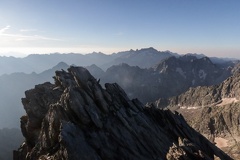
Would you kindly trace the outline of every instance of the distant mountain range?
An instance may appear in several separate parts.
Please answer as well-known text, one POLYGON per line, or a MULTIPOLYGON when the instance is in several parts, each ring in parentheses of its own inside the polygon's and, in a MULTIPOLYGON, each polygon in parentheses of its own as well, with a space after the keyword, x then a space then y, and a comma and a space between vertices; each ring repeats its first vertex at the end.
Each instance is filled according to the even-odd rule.
MULTIPOLYGON (((195 54, 179 55, 168 51, 162 52, 158 51, 153 48, 144 48, 146 49, 133 50, 106 55, 102 53, 93 53, 85 55, 79 54, 58 54, 58 53, 46 55, 30 55, 24 58, 4 57, 0 57, 0 128, 8 127, 9 128, 19 128, 20 125, 19 120, 20 116, 25 114, 21 103, 21 99, 24 95, 25 91, 35 87, 35 85, 48 81, 54 83, 53 75, 56 70, 66 70, 70 65, 77 66, 85 66, 93 76, 97 78, 99 83, 104 87, 104 83, 118 83, 126 92, 130 98, 138 98, 144 103, 173 96, 177 96, 186 91, 191 87, 215 85, 219 84, 230 76, 238 72, 240 67, 237 60, 233 59, 210 58, 203 55, 195 54)), ((195 101, 200 101, 200 99, 195 101)), ((163 101, 158 101, 162 103, 163 101)))
POLYGON ((139 66, 143 68, 147 68, 158 63, 160 61, 168 57, 173 56, 173 55, 170 51, 162 52, 158 51, 152 48, 145 48, 147 49, 133 50, 116 53, 108 55, 101 53, 102 52, 96 53, 96 52, 88 54, 82 55, 84 54, 78 54, 74 53, 64 54, 55 53, 51 54, 42 54, 44 55, 33 54, 23 58, 7 57, 0 57, 0 75, 4 74, 8 74, 16 72, 32 73, 33 72, 40 73, 48 69, 53 67, 54 64, 58 64, 60 62, 64 62, 67 64, 71 65, 73 64, 79 66, 89 66, 94 64, 105 70, 106 69, 113 65, 124 63, 135 66, 135 65, 139 66))
POLYGON ((123 89, 116 83, 111 84, 107 83, 104 90, 98 82, 84 67, 71 67, 66 71, 57 71, 54 77, 56 83, 52 84, 48 82, 38 85, 33 89, 26 91, 26 95, 22 101, 27 115, 21 116, 21 131, 25 138, 24 142, 17 151, 13 151, 15 159, 48 159, 84 160, 119 159, 145 160, 160 159, 172 160, 177 159, 181 159, 185 160, 192 159, 204 159, 208 160, 216 158, 227 160, 231 160, 231 158, 204 137, 189 126, 181 115, 175 114, 168 110, 162 110, 151 107, 144 106, 141 102, 136 99, 129 99, 123 89))
MULTIPOLYGON (((144 103, 148 102, 153 101, 161 97, 165 98, 178 95, 186 91, 189 87, 200 86, 207 86, 220 83, 231 75, 231 69, 213 64, 209 58, 205 57, 199 59, 194 56, 185 55, 177 58, 175 57, 170 57, 162 61, 158 64, 151 68, 147 69, 143 69, 137 66, 130 66, 127 64, 115 65, 106 70, 105 74, 100 78, 102 84, 109 82, 117 82, 126 92, 130 98, 138 98, 144 103)), ((228 67, 232 67, 235 65, 233 64, 228 67)))
MULTIPOLYGON (((89 66, 94 64, 100 67, 101 69, 105 70, 113 65, 117 65, 123 63, 125 63, 131 66, 138 66, 141 68, 149 68, 157 64, 161 61, 172 56, 178 57, 181 55, 167 51, 158 51, 152 47, 136 50, 132 50, 115 53, 108 55, 100 52, 98 53, 94 52, 89 54, 78 54, 74 53, 64 54, 55 53, 51 54, 33 54, 23 58, 7 57, 0 57, 0 75, 13 73, 17 72, 30 73, 34 72, 36 73, 40 73, 52 67, 60 62, 64 62, 67 64, 71 65, 73 64, 79 66, 89 66)), ((212 57, 214 58, 210 58, 214 64, 224 64, 227 62, 237 61, 233 59, 228 59, 218 58, 212 57)), ((206 56, 200 54, 188 54, 193 55, 198 58, 202 58, 206 56)))
MULTIPOLYGON (((23 113, 23 109, 21 106, 21 99, 24 95, 24 92, 38 84, 46 81, 53 82, 52 76, 56 70, 59 70, 68 68, 70 64, 77 65, 72 62, 78 63, 83 63, 83 66, 97 61, 97 64, 101 64, 105 63, 105 67, 111 64, 106 65, 106 62, 110 60, 116 62, 116 65, 111 66, 105 71, 95 64, 87 66, 86 67, 92 75, 99 79, 101 84, 109 83, 118 83, 126 92, 130 98, 139 98, 144 103, 154 101, 160 98, 165 98, 178 95, 184 92, 190 87, 217 84, 221 82, 231 75, 232 68, 236 64, 231 61, 224 61, 219 65, 213 64, 209 58, 205 57, 201 58, 194 55, 176 56, 178 57, 172 56, 172 52, 160 52, 152 48, 133 51, 121 52, 110 56, 99 53, 95 53, 88 55, 67 54, 63 55, 59 54, 45 55, 30 55, 24 59, 19 59, 11 57, 15 60, 29 60, 28 71, 38 68, 37 71, 41 71, 48 66, 52 65, 56 62, 63 59, 69 63, 62 62, 58 63, 55 67, 51 67, 39 73, 35 72, 27 73, 21 72, 17 72, 9 74, 4 74, 0 76, 0 100, 1 104, 0 111, 0 128, 7 127, 19 127, 19 120, 11 117, 7 115, 13 115, 13 117, 19 117, 23 113), (91 62, 88 61, 90 56, 91 62), (109 58, 110 57, 115 57, 115 59, 109 58), (35 68, 30 67, 32 64, 35 68), (76 58, 79 56, 84 58, 76 58), (127 63, 122 63, 120 62, 129 62, 127 63), (157 64, 157 59, 159 60, 157 64), (150 67, 151 62, 152 66, 150 67)), ((16 70, 22 69, 20 67, 14 66, 16 70)), ((8 66, 13 66, 10 62, 8 66)))

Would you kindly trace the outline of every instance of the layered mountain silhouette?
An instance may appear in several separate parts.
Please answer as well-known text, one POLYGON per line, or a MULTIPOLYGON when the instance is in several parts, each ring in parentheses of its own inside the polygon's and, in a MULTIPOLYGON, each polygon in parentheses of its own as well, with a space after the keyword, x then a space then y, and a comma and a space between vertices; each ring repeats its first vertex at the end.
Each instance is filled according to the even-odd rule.
POLYGON ((63 62, 67 64, 73 64, 78 65, 87 66, 92 64, 101 65, 110 61, 116 57, 113 55, 106 55, 102 53, 94 53, 85 55, 81 54, 76 54, 72 53, 66 54, 52 53, 54 54, 45 54, 43 55, 33 54, 23 58, 7 57, 0 57, 0 67, 1 67, 0 71, 0 75, 5 74, 9 74, 17 72, 30 73, 34 72, 36 73, 40 73, 51 68, 56 64, 63 62))
POLYGON ((212 63, 208 57, 204 57, 199 59, 197 57, 193 56, 186 55, 178 58, 174 57, 170 57, 162 61, 157 65, 149 69, 143 69, 137 66, 130 66, 127 64, 115 65, 106 70, 105 74, 101 78, 102 83, 111 82, 117 82, 126 92, 130 98, 138 98, 144 103, 145 103, 157 100, 159 98, 165 98, 178 95, 184 92, 191 87, 198 86, 208 86, 218 84, 227 78, 232 74, 232 69, 228 67, 221 67, 217 65, 212 63))
POLYGON ((121 87, 115 83, 111 84, 109 83, 105 84, 104 90, 99 83, 85 68, 79 67, 71 67, 66 71, 57 71, 54 77, 55 83, 52 84, 48 82, 35 86, 35 88, 25 92, 26 97, 22 99, 22 103, 27 114, 21 118, 21 126, 22 132, 25 138, 25 142, 18 150, 14 152, 14 159, 69 159, 73 160, 84 159, 212 159, 216 157, 227 160, 232 159, 205 138, 190 127, 186 123, 182 116, 176 113, 174 114, 168 110, 161 110, 151 106, 145 107, 141 102, 136 99, 130 100, 121 87))
MULTIPOLYGON (((32 54, 22 58, 8 57, 0 57, 0 75, 13 73, 17 72, 21 72, 29 74, 33 72, 40 73, 51 68, 58 63, 63 62, 70 65, 85 66, 89 66, 94 64, 100 67, 101 69, 105 70, 113 65, 117 65, 123 63, 125 63, 131 66, 138 66, 141 68, 149 68, 159 63, 160 61, 173 56, 178 57, 181 55, 167 51, 158 51, 151 47, 147 48, 126 51, 115 53, 109 55, 99 52, 95 52, 88 54, 71 53, 65 54, 56 53, 39 55, 40 54, 32 54)), ((232 59, 215 58, 210 58, 216 64, 226 64, 226 61, 230 63, 236 60, 232 59)), ((198 54, 192 54, 201 59, 203 55, 199 56, 198 54)))
MULTIPOLYGON (((178 58, 172 57, 160 61, 160 63, 151 68, 141 68, 137 66, 131 66, 124 63, 110 67, 104 72, 101 68, 94 64, 86 67, 94 77, 100 80, 100 84, 109 83, 118 83, 126 92, 130 98, 139 98, 144 103, 151 102, 161 98, 165 98, 181 94, 190 87, 217 84, 224 80, 231 75, 232 69, 225 67, 221 67, 211 62, 209 58, 205 57, 199 59, 194 56, 179 56, 178 58)), ((1 105, 0 110, 0 128, 7 127, 18 127, 19 123, 17 119, 12 117, 19 117, 23 112, 21 105, 20 99, 24 96, 24 91, 46 81, 53 82, 52 76, 56 70, 65 69, 69 67, 69 65, 63 62, 61 62, 54 67, 53 67, 40 73, 33 72, 29 74, 20 72, 16 73, 0 75, 0 87, 1 91, 0 96, 1 105), (10 114, 14 116, 11 117, 7 116, 10 114)), ((131 51, 136 54, 140 54, 136 51, 131 51)), ((147 50, 151 52, 151 49, 147 50)), ((154 55, 158 53, 153 53, 154 55)))
POLYGON ((16 72, 32 73, 33 72, 40 73, 53 67, 53 65, 58 63, 63 62, 70 65, 87 66, 94 64, 100 67, 105 70, 106 69, 113 65, 121 64, 122 63, 126 63, 133 66, 137 65, 142 68, 147 68, 159 63, 159 61, 174 55, 170 51, 162 52, 158 51, 152 48, 144 48, 144 49, 121 52, 108 55, 100 52, 95 52, 88 54, 82 54, 72 53, 64 54, 56 53, 40 55, 36 54, 33 54, 23 58, 7 57, 0 57, 0 75, 5 74, 10 74, 16 72))
MULTIPOLYGON (((19 128, 19 118, 24 114, 24 110, 21 106, 21 99, 24 95, 24 91, 30 88, 34 88, 35 85, 48 81, 54 83, 52 76, 56 70, 67 69, 70 65, 74 66, 78 65, 85 66, 93 76, 97 78, 98 82, 102 84, 110 82, 114 83, 116 82, 125 90, 127 95, 131 98, 139 98, 144 104, 150 101, 153 101, 159 98, 174 96, 184 92, 190 87, 201 85, 206 85, 217 84, 231 75, 239 71, 239 67, 233 67, 237 61, 231 59, 213 58, 204 58, 204 55, 192 54, 188 54, 185 56, 181 56, 168 51, 162 52, 158 51, 153 48, 144 48, 146 49, 133 50, 106 55, 102 53, 94 53, 85 55, 72 53, 70 54, 61 54, 57 53, 45 55, 30 55, 24 58, 4 57, 0 57, 0 90, 1 88, 0 97, 1 104, 0 109, 0 128, 19 128), (194 70, 194 72, 190 71, 191 66, 194 70), (195 81, 191 80, 191 78, 195 78, 195 81), (206 65, 209 67, 200 67, 206 65), (204 72, 199 70, 204 69, 204 72)), ((20 141, 14 141, 16 146, 20 141)), ((9 138, 5 138, 6 142, 9 138)), ((8 141, 12 141, 10 137, 8 141)))
POLYGON ((149 68, 159 63, 160 61, 170 57, 178 55, 173 53, 169 51, 158 51, 155 49, 151 47, 150 48, 146 48, 138 50, 133 50, 122 52, 117 53, 115 56, 117 56, 115 59, 110 62, 99 66, 105 70, 114 65, 118 65, 124 63, 125 63, 131 66, 138 66, 141 68, 149 68))

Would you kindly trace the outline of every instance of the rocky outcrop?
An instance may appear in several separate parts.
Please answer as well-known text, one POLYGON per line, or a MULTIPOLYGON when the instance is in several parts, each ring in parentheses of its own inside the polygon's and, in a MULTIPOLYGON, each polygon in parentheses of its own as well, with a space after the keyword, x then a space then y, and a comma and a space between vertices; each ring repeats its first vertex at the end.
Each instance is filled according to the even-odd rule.
POLYGON ((240 73, 235 72, 237 73, 227 79, 222 83, 218 85, 201 87, 191 88, 189 90, 182 94, 168 99, 160 99, 155 102, 155 105, 160 108, 169 107, 187 107, 185 108, 192 107, 200 107, 209 106, 220 105, 228 103, 235 102, 240 100, 240 83, 239 85, 240 77, 240 73))
POLYGON ((218 84, 220 83, 228 77, 230 76, 230 70, 228 71, 225 69, 221 68, 214 64, 212 62, 209 57, 198 58, 195 56, 189 55, 185 55, 183 56, 178 58, 174 57, 171 57, 165 60, 164 60, 160 63, 154 68, 155 71, 161 73, 170 79, 174 81, 176 85, 179 84, 179 85, 184 84, 189 87, 209 85, 218 84), (177 77, 178 77, 177 80, 173 79, 177 77))
POLYGON ((167 99, 160 99, 153 104, 158 107, 167 107, 172 110, 176 110, 181 113, 191 126, 202 134, 206 136, 210 141, 215 142, 219 145, 217 141, 225 141, 225 145, 220 145, 223 150, 230 155, 235 159, 239 159, 240 157, 239 151, 240 147, 239 142, 240 132, 240 101, 240 83, 239 85, 240 78, 240 74, 237 66, 233 71, 235 74, 227 79, 222 83, 218 85, 207 87, 208 86, 202 87, 190 88, 188 91, 178 96, 167 99))
MULTIPOLYGON (((240 155, 239 153, 240 147, 239 143, 240 131, 240 102, 234 103, 235 102, 224 105, 207 107, 202 108, 200 114, 194 114, 194 116, 185 116, 191 126, 202 134, 206 136, 210 141, 214 142, 223 150, 234 159, 240 159, 240 155)), ((187 112, 185 111, 181 110, 183 114, 187 112)))
POLYGON ((161 110, 151 106, 144 107, 137 99, 130 100, 122 89, 116 84, 106 84, 104 90, 99 83, 86 69, 79 67, 70 67, 67 71, 56 71, 55 84, 45 83, 37 86, 33 89, 26 91, 26 97, 21 100, 28 115, 21 117, 21 127, 25 140, 21 147, 14 154, 14 159, 26 159, 30 160, 43 159, 110 159, 208 159, 212 159, 216 156, 226 160, 231 158, 190 127, 186 123, 182 116, 175 112, 175 114, 168 110, 161 110))
POLYGON ((240 107, 239 109, 240 103, 236 102, 238 103, 232 103, 225 105, 221 106, 217 106, 205 107, 202 110, 200 115, 195 120, 191 121, 190 121, 192 126, 197 130, 203 134, 208 135, 221 136, 223 137, 229 134, 232 136, 237 135, 235 136, 240 136, 240 125, 240 107), (200 120, 201 118, 201 124, 200 122, 199 124, 200 120))

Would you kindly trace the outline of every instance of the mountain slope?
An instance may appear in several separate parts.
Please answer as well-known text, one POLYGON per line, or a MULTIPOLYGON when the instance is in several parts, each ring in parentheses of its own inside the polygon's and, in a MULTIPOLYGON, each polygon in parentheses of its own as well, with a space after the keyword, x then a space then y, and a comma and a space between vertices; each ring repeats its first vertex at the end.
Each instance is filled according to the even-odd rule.
MULTIPOLYGON (((93 65, 86 67, 92 75, 99 79, 101 84, 108 83, 118 83, 126 92, 130 98, 139 98, 144 103, 156 100, 161 97, 168 97, 180 94, 185 91, 190 87, 200 85, 208 85, 217 83, 216 81, 224 80, 227 77, 231 70, 222 69, 215 65, 207 58, 198 59, 193 56, 185 56, 177 58, 171 57, 162 61, 154 68, 148 69, 144 69, 137 66, 130 66, 126 64, 122 64, 110 67, 105 73, 99 66, 93 65), (194 78, 194 85, 192 82, 194 78)), ((23 110, 16 106, 21 106, 20 100, 24 95, 24 91, 29 88, 31 88, 36 84, 42 83, 46 81, 52 82, 52 76, 55 70, 64 69, 68 68, 67 64, 61 61, 57 66, 42 72, 38 74, 34 72, 30 74, 22 73, 15 73, 7 75, 7 74, 0 76, 0 87, 1 91, 0 96, 1 105, 0 110, 0 128, 6 127, 15 128, 19 127, 19 122, 11 117, 6 116, 10 114, 18 118, 23 112, 23 110)), ((102 53, 94 53, 101 57, 102 53)), ((45 58, 49 57, 46 54, 45 58)))
MULTIPOLYGON (((32 88, 37 84, 39 84, 48 81, 53 83, 52 74, 53 76, 56 70, 66 69, 70 66, 63 62, 60 62, 55 66, 38 74, 33 72, 34 73, 29 74, 23 73, 14 73, 7 75, 7 74, 0 76, 0 103, 1 101, 0 108, 0 128, 19 128, 20 124, 19 125, 18 117, 20 118, 24 111, 20 106, 21 106, 21 99, 24 95, 24 91, 28 89, 28 88, 32 88)), ((85 67, 96 77, 99 78, 105 72, 95 65, 85 67)))
POLYGON ((70 67, 67 71, 56 71, 55 84, 45 83, 37 86, 33 89, 26 91, 26 97, 22 99, 23 104, 27 114, 21 118, 21 124, 22 132, 26 140, 19 150, 14 152, 14 159, 69 159, 73 160, 84 159, 187 159, 212 159, 216 156, 224 160, 232 159, 224 153, 202 136, 187 125, 182 116, 175 114, 168 110, 160 110, 150 106, 144 107, 137 99, 131 100, 127 97, 126 93, 116 84, 106 84, 104 90, 99 83, 86 69, 79 67, 70 67))
POLYGON ((227 103, 227 100, 229 103, 240 100, 240 83, 239 85, 240 77, 240 73, 237 73, 227 79, 223 82, 218 85, 210 86, 205 86, 201 87, 191 88, 189 90, 182 94, 178 96, 167 99, 159 99, 156 103, 158 107, 167 107, 165 106, 172 107, 176 106, 183 107, 198 107, 215 105, 220 104, 227 103))
POLYGON ((161 61, 160 63, 153 68, 147 69, 143 69, 137 66, 130 66, 127 64, 122 64, 113 66, 109 68, 101 78, 101 82, 105 83, 109 82, 112 83, 116 82, 124 89, 130 98, 138 98, 144 103, 145 103, 157 100, 159 98, 166 98, 178 95, 186 91, 191 87, 198 86, 207 86, 220 83, 231 75, 231 70, 224 68, 219 67, 212 63, 210 59, 206 57, 198 59, 194 56, 183 56, 178 58, 174 57, 171 57, 161 61))
POLYGON ((155 106, 160 107, 167 107, 171 109, 176 110, 181 113, 191 126, 202 134, 206 136, 209 140, 214 141, 227 153, 235 159, 240 159, 239 149, 240 151, 240 136, 239 132, 240 118, 240 83, 239 85, 240 78, 240 74, 236 70, 235 74, 227 79, 222 83, 218 85, 192 88, 182 94, 178 96, 167 99, 160 99, 154 103, 155 106))

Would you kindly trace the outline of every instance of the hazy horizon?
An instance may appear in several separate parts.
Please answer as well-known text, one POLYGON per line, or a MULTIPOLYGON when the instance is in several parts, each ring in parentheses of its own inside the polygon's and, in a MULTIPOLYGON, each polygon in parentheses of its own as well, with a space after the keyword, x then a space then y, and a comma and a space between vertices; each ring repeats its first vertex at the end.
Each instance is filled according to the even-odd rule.
MULTIPOLYGON (((13 52, 1 53, 0 51, 0 57, 9 57, 22 58, 27 57, 27 56, 36 54, 39 55, 59 54, 72 54, 70 53, 78 54, 82 54, 84 55, 94 53, 102 53, 108 55, 114 54, 116 53, 128 51, 132 50, 136 51, 137 50, 149 48, 151 47, 145 47, 147 48, 128 49, 110 52, 107 49, 107 52, 98 51, 92 50, 85 50, 85 52, 72 52, 71 50, 64 52, 58 52, 53 50, 52 52, 46 52, 42 53, 34 52, 27 54, 19 52, 13 52)), ((169 51, 173 53, 180 54, 178 55, 193 54, 202 54, 209 57, 225 58, 229 58, 240 59, 240 56, 234 57, 229 56, 225 55, 210 55, 202 53, 192 53, 194 52, 180 53, 174 52, 170 50, 157 50, 161 52, 169 51)), ((154 49, 156 49, 155 47, 154 49)))
POLYGON ((67 53, 71 52, 78 53, 82 53, 101 52, 109 54, 115 52, 152 47, 160 51, 168 50, 172 52, 181 54, 192 53, 197 53, 212 57, 221 57, 240 58, 240 29, 240 9, 240 2, 236 0, 230 1, 219 1, 215 0, 211 1, 204 0, 200 1, 176 1, 172 0, 166 1, 161 0, 157 1, 134 0, 130 1, 125 0, 121 1, 115 1, 107 0, 103 1, 93 0, 84 1, 74 0, 69 1, 63 0, 54 0, 50 1, 44 0, 29 1, 25 0, 2 1, 0 8, 0 55, 9 56, 22 57, 31 54, 45 54, 57 52, 62 53, 67 53))

